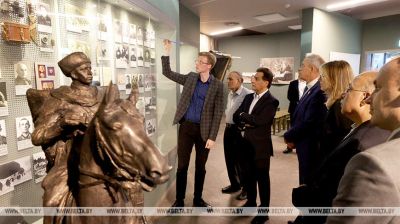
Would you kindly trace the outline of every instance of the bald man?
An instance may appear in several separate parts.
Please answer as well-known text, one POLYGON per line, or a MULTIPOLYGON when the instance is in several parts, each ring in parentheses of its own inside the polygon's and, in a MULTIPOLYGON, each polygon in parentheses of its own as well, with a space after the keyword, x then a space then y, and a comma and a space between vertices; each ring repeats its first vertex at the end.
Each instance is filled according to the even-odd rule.
MULTIPOLYGON (((383 66, 374 82, 376 88, 368 102, 372 104, 370 111, 372 115, 371 123, 392 132, 386 142, 358 154, 352 158, 346 167, 343 177, 340 182, 337 195, 333 202, 333 206, 344 207, 400 207, 400 171, 400 162, 399 164, 400 152, 399 148, 400 140, 400 57, 392 60, 383 66)), ((367 223, 371 224, 376 223, 382 224, 387 223, 400 223, 400 217, 393 214, 386 216, 332 216, 328 217, 327 223, 367 223)))
MULTIPOLYGON (((336 194, 339 183, 348 162, 354 155, 371 147, 384 142, 389 137, 390 132, 377 127, 370 122, 371 117, 370 110, 370 106, 367 100, 371 95, 375 89, 374 85, 374 81, 377 75, 377 72, 365 72, 356 77, 343 94, 341 104, 342 104, 341 111, 345 116, 354 122, 352 131, 346 136, 322 165, 317 174, 310 185, 303 186, 300 191, 293 195, 294 202, 302 197, 306 199, 305 203, 295 204, 299 207, 307 206, 318 207, 330 207, 336 194)), ((326 216, 315 217, 315 216, 304 217, 304 223, 325 223, 326 216)))

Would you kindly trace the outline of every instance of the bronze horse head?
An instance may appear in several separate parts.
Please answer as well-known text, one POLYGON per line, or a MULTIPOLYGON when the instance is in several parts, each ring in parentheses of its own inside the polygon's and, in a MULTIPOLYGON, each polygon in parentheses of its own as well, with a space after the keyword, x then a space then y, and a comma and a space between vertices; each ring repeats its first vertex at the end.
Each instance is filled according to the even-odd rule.
MULTIPOLYGON (((141 190, 150 191, 158 184, 162 184, 168 180, 171 168, 156 146, 154 145, 146 134, 144 128, 144 118, 135 107, 138 96, 138 91, 137 87, 132 89, 132 92, 127 99, 120 99, 118 88, 114 85, 110 85, 107 89, 104 97, 99 108, 90 124, 80 145, 79 172, 79 183, 80 187, 76 199, 77 206, 84 207, 116 207, 135 206, 132 202, 132 191, 138 192, 138 186, 140 186, 139 192, 143 194, 141 190)), ((96 217, 101 218, 103 223, 105 217, 96 217)), ((123 221, 123 223, 132 223, 128 222, 123 221)))

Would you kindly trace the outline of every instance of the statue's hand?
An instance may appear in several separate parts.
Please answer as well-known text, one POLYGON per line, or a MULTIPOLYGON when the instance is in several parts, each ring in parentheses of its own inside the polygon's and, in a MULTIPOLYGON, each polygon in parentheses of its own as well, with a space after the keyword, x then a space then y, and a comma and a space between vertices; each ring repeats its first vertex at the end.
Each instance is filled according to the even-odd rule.
POLYGON ((75 111, 71 110, 72 111, 65 111, 65 113, 61 114, 61 121, 60 125, 63 127, 83 126, 85 126, 86 127, 88 123, 88 119, 86 114, 84 113, 79 113, 79 111, 75 111))

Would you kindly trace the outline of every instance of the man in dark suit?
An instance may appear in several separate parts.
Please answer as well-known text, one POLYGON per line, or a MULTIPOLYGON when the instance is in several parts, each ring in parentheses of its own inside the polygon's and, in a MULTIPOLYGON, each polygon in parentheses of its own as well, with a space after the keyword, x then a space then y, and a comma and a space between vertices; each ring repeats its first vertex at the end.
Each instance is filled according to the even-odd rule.
POLYGON ((319 55, 312 54, 305 57, 299 70, 299 78, 306 81, 306 87, 294 113, 292 127, 283 135, 288 148, 296 148, 299 164, 299 181, 301 185, 307 183, 312 174, 316 169, 319 162, 316 161, 320 136, 327 111, 325 104, 325 96, 323 92, 320 88, 319 77, 319 67, 325 62, 319 55))
MULTIPOLYGON (((339 183, 348 162, 354 155, 371 147, 384 142, 390 136, 390 131, 384 130, 375 126, 370 123, 371 116, 370 112, 370 106, 366 101, 375 89, 374 84, 377 72, 366 72, 356 77, 343 95, 341 111, 345 116, 354 122, 353 127, 351 131, 327 158, 317 172, 310 185, 304 185, 295 190, 293 194, 293 202, 298 207, 331 207, 333 199, 336 195, 339 183)), ((304 218, 304 223, 316 223, 321 224, 326 222, 326 216, 309 216, 304 218)))
MULTIPOLYGON (((287 95, 287 99, 289 100, 289 106, 288 110, 290 117, 290 121, 292 125, 294 120, 293 116, 301 95, 303 94, 305 86, 305 82, 302 80, 297 79, 292 81, 289 84, 287 95), (303 84, 304 82, 304 86, 303 84)), ((287 149, 282 152, 285 153, 290 153, 294 150, 292 149, 287 148, 287 149)))
MULTIPOLYGON (((338 187, 337 194, 333 202, 333 206, 342 207, 377 207, 381 208, 390 207, 400 207, 400 171, 399 173, 400 165, 399 161, 400 155, 399 145, 400 140, 400 57, 397 57, 385 64, 380 70, 374 83, 376 88, 372 95, 368 100, 371 105, 370 113, 372 114, 371 120, 371 124, 376 125, 381 128, 391 131, 390 135, 384 143, 368 149, 355 155, 348 163, 338 187)), ((400 218, 395 211, 384 216, 329 216, 327 220, 327 224, 352 223, 364 223, 373 224, 400 223, 400 218)))
MULTIPOLYGON (((233 119, 236 124, 242 127, 244 139, 243 150, 246 150, 248 171, 247 175, 248 179, 246 182, 248 192, 247 197, 247 201, 244 206, 247 207, 256 207, 257 185, 259 190, 261 207, 269 207, 270 199, 270 180, 269 176, 270 158, 273 154, 273 149, 271 137, 271 127, 279 102, 278 100, 273 97, 269 90, 273 79, 273 73, 267 68, 258 68, 256 74, 251 78, 252 87, 255 93, 246 95, 246 96, 239 108, 234 114, 233 119)), ((251 223, 264 223, 268 220, 268 216, 256 216, 251 223)))
MULTIPOLYGON (((169 56, 162 56, 162 73, 171 80, 183 85, 183 89, 173 122, 175 124, 180 123, 178 138, 178 164, 176 180, 176 200, 172 207, 183 207, 186 189, 187 179, 187 172, 190 160, 191 152, 194 144, 196 149, 195 180, 193 206, 198 207, 209 207, 211 206, 202 199, 202 194, 206 171, 205 166, 208 156, 209 150, 214 146, 223 112, 224 112, 223 83, 210 74, 210 70, 212 69, 216 62, 215 56, 208 52, 200 52, 196 64, 196 69, 197 73, 192 72, 186 75, 181 74, 171 71, 169 59, 169 56)), ((169 55, 171 44, 170 40, 164 40, 164 47, 166 55, 169 55)))

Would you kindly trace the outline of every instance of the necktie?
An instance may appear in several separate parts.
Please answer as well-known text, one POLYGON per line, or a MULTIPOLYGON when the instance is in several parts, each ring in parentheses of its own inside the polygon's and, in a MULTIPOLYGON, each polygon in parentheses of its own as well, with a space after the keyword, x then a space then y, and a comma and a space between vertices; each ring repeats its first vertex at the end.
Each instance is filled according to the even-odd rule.
POLYGON ((304 89, 303 93, 301 97, 302 98, 303 98, 308 90, 308 86, 307 85, 304 89))

